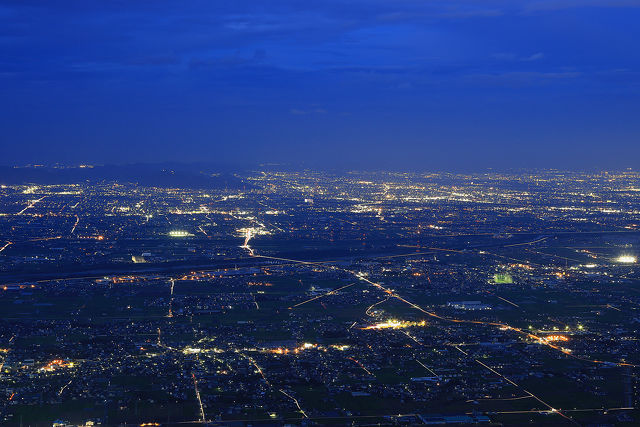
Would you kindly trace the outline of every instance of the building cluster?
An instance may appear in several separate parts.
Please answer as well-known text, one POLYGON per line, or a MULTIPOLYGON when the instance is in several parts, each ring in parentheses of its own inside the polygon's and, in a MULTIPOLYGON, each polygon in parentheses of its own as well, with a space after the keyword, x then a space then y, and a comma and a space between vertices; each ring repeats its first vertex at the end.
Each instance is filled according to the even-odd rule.
POLYGON ((8 425, 168 425, 190 421, 218 425, 406 425, 562 423, 636 423, 639 403, 640 327, 637 256, 640 243, 640 182, 637 173, 591 174, 564 173, 451 175, 441 174, 278 172, 266 170, 245 175, 246 188, 225 190, 168 189, 121 183, 5 186, 0 189, 0 420, 8 425))

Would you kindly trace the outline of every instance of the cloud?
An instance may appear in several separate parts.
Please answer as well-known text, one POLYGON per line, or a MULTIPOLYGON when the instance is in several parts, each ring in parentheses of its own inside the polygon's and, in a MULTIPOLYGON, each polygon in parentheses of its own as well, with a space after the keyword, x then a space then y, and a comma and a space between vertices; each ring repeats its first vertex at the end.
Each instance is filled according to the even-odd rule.
POLYGON ((297 115, 321 114, 324 114, 328 112, 325 109, 321 108, 301 109, 297 108, 293 108, 291 109, 290 110, 290 114, 297 115))
POLYGON ((519 87, 534 86, 548 84, 555 82, 573 80, 585 76, 584 72, 574 71, 550 72, 524 71, 509 71, 509 72, 485 74, 468 74, 464 79, 469 83, 476 85, 502 86, 519 87))
POLYGON ((500 53, 492 54, 491 57, 498 60, 503 61, 512 61, 529 62, 536 61, 540 60, 544 58, 544 54, 542 52, 538 52, 530 55, 524 56, 519 56, 513 53, 500 53))
POLYGON ((544 54, 540 52, 536 53, 535 53, 527 57, 520 59, 523 61, 529 62, 530 61, 536 61, 544 58, 544 54))
POLYGON ((640 0, 536 0, 524 2, 523 9, 526 12, 531 12, 552 11, 565 9, 590 7, 607 8, 636 8, 640 7, 640 0))

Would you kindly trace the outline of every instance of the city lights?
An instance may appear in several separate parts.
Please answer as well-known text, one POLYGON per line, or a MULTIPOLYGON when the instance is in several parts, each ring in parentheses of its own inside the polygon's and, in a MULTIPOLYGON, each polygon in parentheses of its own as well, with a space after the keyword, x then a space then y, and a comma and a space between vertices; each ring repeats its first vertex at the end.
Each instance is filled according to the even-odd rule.
POLYGON ((637 262, 637 257, 633 255, 621 255, 616 258, 616 262, 623 264, 633 264, 637 262))
POLYGON ((416 326, 423 327, 427 325, 426 321, 404 321, 393 319, 389 319, 389 320, 365 327, 361 328, 362 330, 389 329, 402 329, 416 326))
POLYGON ((168 233, 170 237, 179 237, 177 238, 183 237, 187 237, 194 236, 193 234, 183 230, 173 230, 168 233))
MULTIPOLYGON (((406 402, 408 415, 391 415, 374 407, 369 412, 393 423, 441 423, 427 412, 448 402, 489 415, 458 414, 446 420, 472 423, 502 422, 501 412, 511 412, 511 400, 529 399, 530 408, 510 415, 518 424, 542 413, 559 419, 573 412, 552 407, 556 399, 545 389, 548 366, 562 366, 563 376, 554 378, 554 387, 572 388, 577 377, 585 389, 606 380, 619 389, 635 390, 610 369, 639 367, 640 342, 635 337, 634 297, 628 285, 638 278, 635 263, 633 231, 620 231, 612 239, 609 229, 636 224, 630 192, 611 193, 612 176, 545 174, 517 175, 524 185, 511 186, 511 176, 494 173, 475 175, 394 173, 339 175, 266 171, 242 176, 252 189, 177 189, 124 184, 40 185, 24 195, 25 185, 5 188, 6 208, 1 214, 0 266, 6 279, 0 286, 0 314, 8 332, 0 337, 0 385, 6 389, 7 414, 26 407, 84 401, 101 408, 106 399, 121 410, 109 412, 115 423, 133 425, 163 423, 152 415, 170 401, 176 423, 211 423, 218 414, 235 420, 284 422, 284 418, 324 420, 337 413, 351 423, 349 401, 375 399, 388 407, 406 402), (592 211, 584 207, 592 192, 601 203, 592 211), (528 395, 531 375, 542 385, 528 395), (131 416, 142 402, 150 409, 137 417, 131 416), (143 392, 145 386, 154 392, 151 399, 143 392), (235 396, 232 406, 222 396, 235 396)), ((576 403, 585 419, 590 412, 576 403)), ((39 424, 29 417, 24 424, 39 424)))

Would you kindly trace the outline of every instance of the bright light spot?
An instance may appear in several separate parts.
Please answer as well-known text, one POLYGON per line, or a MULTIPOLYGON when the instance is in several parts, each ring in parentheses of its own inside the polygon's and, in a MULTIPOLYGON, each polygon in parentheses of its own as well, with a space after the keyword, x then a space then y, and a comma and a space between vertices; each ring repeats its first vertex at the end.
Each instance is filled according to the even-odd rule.
POLYGON ((180 230, 173 230, 169 232, 169 236, 174 237, 185 237, 192 236, 194 235, 186 231, 180 230))
POLYGON ((421 321, 417 322, 411 321, 402 321, 394 319, 391 319, 386 321, 362 328, 360 328, 364 330, 379 329, 400 329, 407 328, 413 326, 426 326, 426 321, 421 321))
POLYGON ((619 263, 628 264, 632 264, 637 262, 637 257, 632 255, 621 255, 615 260, 619 263))
POLYGON ((340 351, 343 351, 349 348, 351 346, 345 345, 332 345, 329 347, 331 347, 340 351))
POLYGON ((562 335, 549 335, 543 338, 540 338, 540 341, 544 343, 545 342, 553 342, 562 341, 566 342, 570 339, 566 336, 562 335))
POLYGON ((71 368, 75 366, 76 365, 72 362, 65 360, 59 359, 55 359, 39 369, 39 371, 50 372, 57 370, 55 369, 64 368, 71 368))

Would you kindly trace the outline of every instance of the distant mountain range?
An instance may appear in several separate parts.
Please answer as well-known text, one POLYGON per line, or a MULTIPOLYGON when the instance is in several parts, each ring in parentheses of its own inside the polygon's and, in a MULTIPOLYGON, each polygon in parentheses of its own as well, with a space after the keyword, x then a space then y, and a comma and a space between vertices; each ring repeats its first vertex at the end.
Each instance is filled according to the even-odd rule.
POLYGON ((18 167, 0 166, 0 184, 10 185, 25 184, 72 184, 86 182, 107 182, 136 183, 142 186, 151 186, 169 188, 188 188, 205 189, 209 188, 220 189, 226 188, 237 189, 251 186, 239 178, 228 172, 218 174, 203 170, 194 165, 156 164, 134 164, 130 165, 123 165, 80 167, 54 167, 38 166, 18 167))

